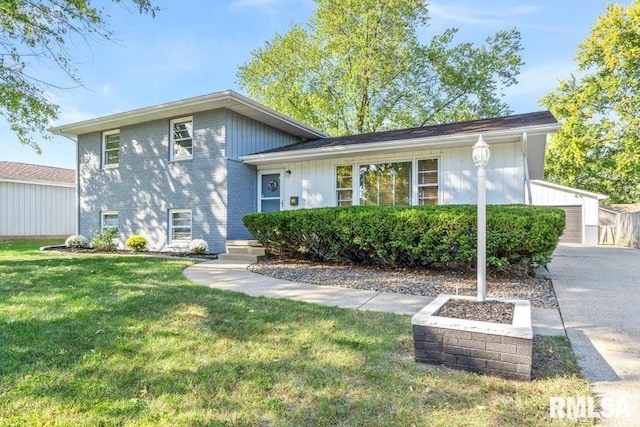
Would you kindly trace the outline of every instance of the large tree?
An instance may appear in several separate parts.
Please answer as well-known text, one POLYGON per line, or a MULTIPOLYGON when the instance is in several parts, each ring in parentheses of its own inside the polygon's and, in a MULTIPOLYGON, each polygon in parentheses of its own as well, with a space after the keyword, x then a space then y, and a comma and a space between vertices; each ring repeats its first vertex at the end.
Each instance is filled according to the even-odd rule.
MULTIPOLYGON (((101 8, 94 7, 91 0, 1 0, 0 5, 0 114, 4 116, 20 143, 30 145, 40 154, 40 148, 36 141, 36 134, 48 138, 47 128, 58 115, 58 107, 51 99, 49 91, 61 84, 39 77, 35 71, 39 67, 59 67, 73 84, 81 84, 80 80, 73 65, 73 60, 66 46, 79 37, 86 39, 93 37, 110 40, 111 34, 106 25, 108 17, 101 8)), ((151 0, 128 0, 142 13, 154 15, 157 9, 151 4, 151 0)), ((114 3, 127 3, 127 0, 113 0, 114 3)))
POLYGON ((487 39, 484 45, 477 47, 470 43, 453 44, 457 29, 450 29, 434 37, 426 44, 421 43, 417 34, 428 25, 428 9, 424 0, 314 0, 318 6, 308 24, 293 25, 285 34, 278 34, 263 47, 253 51, 251 60, 239 68, 238 79, 240 86, 260 102, 333 135, 342 135, 500 115, 509 112, 509 108, 501 99, 505 88, 515 83, 521 65, 519 32, 514 29, 497 33, 487 39))
POLYGON ((561 130, 553 137, 548 149, 545 172, 545 178, 558 183, 607 194, 612 202, 623 203, 640 202, 640 1, 636 1, 626 8, 618 4, 609 5, 605 14, 598 19, 589 36, 579 47, 576 57, 577 73, 568 79, 561 81, 557 90, 541 100, 562 123, 561 130))

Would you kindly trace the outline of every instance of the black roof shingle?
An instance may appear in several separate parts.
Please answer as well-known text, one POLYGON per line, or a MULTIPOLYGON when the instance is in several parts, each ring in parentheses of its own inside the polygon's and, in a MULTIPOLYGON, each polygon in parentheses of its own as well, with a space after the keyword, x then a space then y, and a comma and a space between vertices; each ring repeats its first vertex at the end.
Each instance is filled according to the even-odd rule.
POLYGON ((515 128, 554 124, 558 123, 554 116, 548 111, 539 111, 541 112, 527 113, 495 118, 482 119, 446 124, 442 124, 413 128, 377 132, 345 136, 313 139, 290 145, 261 152, 255 154, 260 154, 314 149, 337 146, 348 146, 352 145, 413 139, 469 133, 476 133, 511 129, 515 128))

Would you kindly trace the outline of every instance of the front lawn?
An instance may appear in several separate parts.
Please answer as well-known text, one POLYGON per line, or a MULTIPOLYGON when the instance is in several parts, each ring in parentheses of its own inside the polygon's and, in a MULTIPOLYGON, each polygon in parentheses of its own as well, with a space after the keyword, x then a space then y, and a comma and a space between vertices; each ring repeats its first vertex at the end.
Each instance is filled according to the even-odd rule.
POLYGON ((588 384, 574 375, 552 375, 526 383, 424 367, 413 362, 410 317, 332 308, 290 301, 251 297, 213 290, 187 282, 180 272, 190 261, 137 256, 77 254, 37 252, 40 242, 0 242, 0 425, 104 425, 147 426, 254 425, 300 426, 345 425, 349 426, 428 425, 543 425, 549 423, 549 397, 590 395, 588 384))

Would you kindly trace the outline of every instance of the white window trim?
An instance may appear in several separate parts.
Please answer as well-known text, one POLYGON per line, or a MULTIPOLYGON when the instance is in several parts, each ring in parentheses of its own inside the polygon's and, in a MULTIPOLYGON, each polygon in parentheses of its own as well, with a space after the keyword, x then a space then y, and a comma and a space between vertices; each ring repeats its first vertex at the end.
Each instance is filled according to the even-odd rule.
POLYGON ((441 205, 441 194, 442 162, 440 156, 427 156, 416 158, 414 162, 415 166, 415 171, 413 172, 415 176, 415 190, 413 196, 415 198, 412 205, 419 206, 419 192, 418 190, 420 186, 425 187, 437 187, 437 205, 441 205), (418 176, 418 162, 422 160, 437 160, 437 184, 429 184, 419 185, 418 176))
POLYGON ((180 161, 189 160, 193 159, 194 145, 194 130, 193 126, 194 122, 193 120, 193 116, 188 116, 170 120, 170 130, 169 134, 170 142, 170 161, 180 161), (175 153, 174 128, 174 124, 177 123, 190 122, 191 122, 192 131, 191 140, 192 144, 191 151, 192 152, 190 156, 176 156, 175 153))
POLYGON ((189 244, 193 237, 193 218, 192 209, 184 208, 178 208, 174 209, 169 209, 169 216, 168 239, 168 244, 172 246, 184 246, 189 244), (173 230, 174 226, 173 221, 173 214, 176 213, 187 213, 187 211, 190 215, 190 231, 188 240, 173 240, 173 230))
POLYGON ((353 163, 338 163, 334 165, 334 176, 333 180, 335 188, 334 195, 334 206, 338 207, 338 190, 347 190, 347 188, 338 188, 337 185, 338 172, 337 171, 338 167, 345 166, 351 166, 352 170, 352 202, 351 206, 357 205, 358 203, 355 199, 356 193, 353 187, 356 179, 355 175, 356 165, 353 163))
MULTIPOLYGON (((108 164, 106 163, 107 159, 106 137, 111 135, 120 134, 119 128, 114 130, 106 131, 102 133, 102 139, 101 144, 102 148, 101 152, 102 156, 102 168, 115 168, 119 167, 119 161, 116 163, 108 164)), ((119 138, 118 150, 120 152, 121 142, 119 138)))
POLYGON ((424 156, 418 156, 410 158, 405 157, 385 159, 385 161, 376 161, 366 162, 366 161, 350 163, 335 163, 333 173, 333 190, 334 196, 333 205, 337 207, 337 166, 343 166, 352 165, 353 169, 353 177, 352 181, 353 189, 353 206, 360 205, 360 175, 359 170, 362 165, 385 163, 403 163, 410 162, 412 167, 411 176, 411 206, 418 206, 418 161, 434 159, 438 160, 438 171, 437 175, 438 181, 438 205, 442 205, 442 159, 440 155, 426 155, 424 156))
POLYGON ((100 221, 100 229, 101 231, 105 229, 105 216, 110 215, 117 215, 118 217, 118 230, 119 228, 119 224, 120 220, 118 211, 106 210, 102 211, 101 210, 100 221))

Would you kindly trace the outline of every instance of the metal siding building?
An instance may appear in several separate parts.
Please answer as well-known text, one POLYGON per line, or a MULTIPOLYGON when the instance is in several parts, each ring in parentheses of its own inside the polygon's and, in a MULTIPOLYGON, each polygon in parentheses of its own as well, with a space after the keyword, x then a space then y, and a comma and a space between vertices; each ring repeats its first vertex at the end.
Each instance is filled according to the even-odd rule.
POLYGON ((0 165, 0 237, 37 236, 66 236, 76 233, 76 211, 75 170, 2 161, 0 165))

